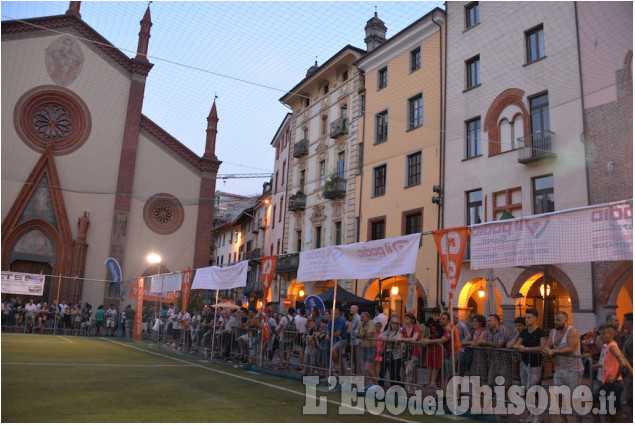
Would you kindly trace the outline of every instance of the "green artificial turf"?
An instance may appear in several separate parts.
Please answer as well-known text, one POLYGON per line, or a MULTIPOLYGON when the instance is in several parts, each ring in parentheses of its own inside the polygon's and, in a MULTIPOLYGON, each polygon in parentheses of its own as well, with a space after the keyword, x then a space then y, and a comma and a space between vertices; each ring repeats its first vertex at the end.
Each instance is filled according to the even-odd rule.
MULTIPOLYGON (((2 334, 2 373, 1 418, 3 422, 284 422, 384 422, 392 420, 386 410, 385 416, 363 415, 338 415, 338 404, 328 403, 328 415, 302 415, 302 408, 305 403, 305 387, 301 382, 268 375, 263 375, 205 361, 132 342, 126 342, 115 339, 23 334, 2 334)), ((411 416, 406 409, 399 419, 437 422, 443 418, 436 416, 411 416)), ((330 400, 341 401, 339 391, 328 394, 330 400)))

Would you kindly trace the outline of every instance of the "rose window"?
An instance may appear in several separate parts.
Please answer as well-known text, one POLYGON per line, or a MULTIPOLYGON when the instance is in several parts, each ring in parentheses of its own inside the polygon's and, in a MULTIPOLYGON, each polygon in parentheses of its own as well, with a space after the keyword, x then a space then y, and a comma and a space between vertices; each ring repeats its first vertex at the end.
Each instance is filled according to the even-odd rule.
POLYGON ((35 113, 33 119, 33 125, 35 130, 43 139, 56 140, 60 140, 68 136, 72 128, 72 120, 70 115, 65 108, 57 104, 44 104, 35 113))
POLYGON ((149 228, 155 232, 161 234, 167 234, 175 232, 181 226, 184 216, 184 211, 180 202, 174 196, 167 194, 156 194, 149 198, 144 207, 144 219, 149 228))

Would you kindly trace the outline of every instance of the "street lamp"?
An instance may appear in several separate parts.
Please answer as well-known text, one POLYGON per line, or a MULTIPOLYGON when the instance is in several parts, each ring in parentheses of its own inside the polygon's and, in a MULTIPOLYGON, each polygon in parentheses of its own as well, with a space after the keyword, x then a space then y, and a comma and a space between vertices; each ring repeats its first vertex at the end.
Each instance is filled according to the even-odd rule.
MULTIPOLYGON (((148 263, 153 264, 157 264, 157 280, 160 273, 161 256, 155 253, 152 253, 148 254, 147 259, 148 263)), ((157 304, 156 310, 155 314, 158 314, 159 321, 160 319, 160 312, 159 307, 161 307, 157 304)), ((157 333, 157 345, 158 347, 160 327, 157 333)), ((162 297, 162 288, 161 291, 160 297, 162 297)))
POLYGON ((391 294, 393 295, 397 295, 399 291, 399 290, 398 286, 392 286, 391 290, 391 294))

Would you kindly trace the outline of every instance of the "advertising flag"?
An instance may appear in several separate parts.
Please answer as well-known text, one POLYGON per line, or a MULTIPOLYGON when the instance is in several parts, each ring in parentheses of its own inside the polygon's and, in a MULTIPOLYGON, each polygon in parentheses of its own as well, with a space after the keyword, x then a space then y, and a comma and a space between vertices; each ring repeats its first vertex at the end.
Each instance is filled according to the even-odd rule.
POLYGON ((264 294, 263 299, 263 309, 268 301, 267 295, 272 282, 275 270, 277 256, 268 256, 262 258, 261 279, 264 294))
POLYGON ((246 286, 248 266, 248 261, 242 261, 231 266, 220 267, 216 266, 211 266, 198 269, 194 277, 191 289, 202 289, 223 290, 237 288, 246 286))
POLYGON ((447 277, 449 285, 449 300, 451 304, 458 282, 464 257, 465 248, 467 244, 469 232, 467 226, 461 227, 438 230, 432 232, 436 243, 440 259, 447 277))
POLYGON ((182 284, 181 288, 182 300, 182 313, 186 313, 189 302, 189 298, 191 282, 191 270, 188 269, 182 272, 182 284))
POLYGON ((117 297, 121 296, 121 292, 122 272, 121 268, 118 262, 115 258, 110 257, 106 259, 105 264, 106 266, 112 281, 115 283, 116 293, 117 293, 117 297))
POLYGON ((142 339, 143 331, 142 329, 143 325, 143 314, 144 282, 144 277, 138 277, 137 294, 137 299, 133 332, 133 339, 140 340, 142 339))

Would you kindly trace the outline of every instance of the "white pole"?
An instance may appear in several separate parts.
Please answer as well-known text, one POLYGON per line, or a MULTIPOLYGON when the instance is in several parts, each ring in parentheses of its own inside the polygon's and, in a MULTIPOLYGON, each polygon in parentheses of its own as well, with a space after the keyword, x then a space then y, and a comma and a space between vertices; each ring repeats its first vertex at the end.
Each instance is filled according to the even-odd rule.
MULTIPOLYGON (((337 288, 338 284, 336 280, 334 286, 333 299, 331 319, 331 329, 330 342, 329 361, 329 365, 328 376, 331 377, 332 363, 332 356, 333 346, 334 332, 335 322, 334 318, 335 314, 336 302, 337 288)), ((339 355, 338 358, 339 360, 339 355)))
MULTIPOLYGON (((453 310, 452 299, 450 296, 449 299, 450 328, 451 344, 451 362, 452 377, 456 376, 455 363, 455 347, 454 332, 455 330, 453 324, 453 310)), ((453 398, 452 408, 453 414, 457 415, 456 414, 456 380, 452 380, 453 384, 452 389, 452 400, 453 398)), ((446 237, 446 265, 449 264, 449 237, 446 237)), ((452 289, 453 288, 449 288, 449 294, 453 294, 452 289)))
POLYGON ((213 329, 212 342, 211 349, 210 360, 213 360, 214 351, 215 339, 216 324, 217 316, 218 301, 219 293, 219 289, 217 289, 215 306, 213 322, 213 329))
POLYGON ((61 276, 58 277, 58 278, 57 299, 56 311, 54 317, 54 323, 53 334, 57 333, 56 332, 57 326, 58 314, 57 310, 59 310, 59 296, 61 284, 61 276))

